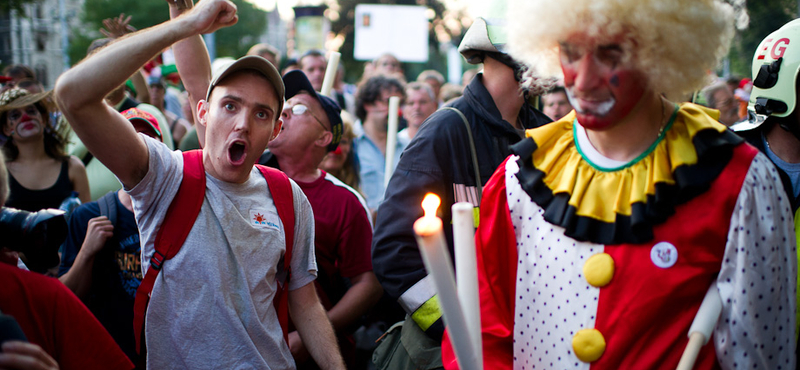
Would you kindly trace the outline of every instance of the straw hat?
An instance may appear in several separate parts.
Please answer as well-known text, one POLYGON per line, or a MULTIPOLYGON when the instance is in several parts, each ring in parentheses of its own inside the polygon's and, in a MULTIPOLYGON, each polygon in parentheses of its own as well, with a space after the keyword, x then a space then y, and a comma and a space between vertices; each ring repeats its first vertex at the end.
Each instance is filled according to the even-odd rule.
POLYGON ((0 113, 24 107, 41 101, 52 95, 52 90, 44 92, 32 94, 27 90, 15 87, 0 93, 0 113))

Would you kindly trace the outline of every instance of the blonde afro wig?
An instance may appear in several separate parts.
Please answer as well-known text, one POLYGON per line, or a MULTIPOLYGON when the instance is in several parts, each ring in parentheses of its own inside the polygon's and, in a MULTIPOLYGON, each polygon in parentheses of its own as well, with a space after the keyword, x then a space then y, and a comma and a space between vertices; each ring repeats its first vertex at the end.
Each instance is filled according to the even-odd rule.
MULTIPOLYGON (((704 86, 708 81, 709 72, 715 69, 720 61, 727 53, 734 31, 735 20, 733 7, 718 0, 511 0, 508 9, 508 41, 511 55, 532 66, 535 73, 526 77, 526 83, 560 76, 559 43, 567 40, 570 36, 585 35, 591 38, 599 45, 622 40, 623 50, 629 51, 627 60, 632 68, 642 71, 648 78, 648 87, 673 99, 704 86)), ((740 16, 740 22, 746 22, 746 16, 740 16)))

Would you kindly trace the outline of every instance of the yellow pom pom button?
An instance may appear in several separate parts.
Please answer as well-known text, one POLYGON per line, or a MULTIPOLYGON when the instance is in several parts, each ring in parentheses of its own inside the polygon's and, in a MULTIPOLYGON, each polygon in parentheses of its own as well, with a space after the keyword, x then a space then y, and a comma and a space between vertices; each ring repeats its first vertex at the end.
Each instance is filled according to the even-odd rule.
POLYGON ((583 273, 585 278, 589 284, 595 287, 602 287, 608 284, 611 280, 614 274, 615 266, 613 258, 608 253, 599 253, 588 258, 583 268, 583 273))
POLYGON ((572 341, 573 350, 580 361, 587 363, 595 361, 601 357, 605 350, 606 344, 604 337, 598 330, 591 328, 593 329, 582 329, 575 334, 572 341))

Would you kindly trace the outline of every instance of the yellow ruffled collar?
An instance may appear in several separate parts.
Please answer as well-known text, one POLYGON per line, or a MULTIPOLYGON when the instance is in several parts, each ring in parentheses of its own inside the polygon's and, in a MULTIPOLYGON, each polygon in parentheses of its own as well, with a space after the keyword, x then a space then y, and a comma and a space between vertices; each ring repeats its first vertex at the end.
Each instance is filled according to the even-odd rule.
POLYGON ((674 207, 702 193, 727 164, 727 160, 703 160, 703 156, 721 150, 730 150, 743 141, 714 119, 717 112, 686 102, 675 111, 668 125, 654 144, 637 159, 617 168, 603 168, 593 163, 584 156, 577 142, 574 129, 574 113, 559 121, 525 132, 528 138, 513 147, 520 156, 520 171, 517 175, 523 187, 533 200, 545 209, 545 217, 548 221, 565 227, 568 235, 578 239, 607 244, 623 242, 643 242, 652 238, 652 226, 661 222, 673 213, 674 207))

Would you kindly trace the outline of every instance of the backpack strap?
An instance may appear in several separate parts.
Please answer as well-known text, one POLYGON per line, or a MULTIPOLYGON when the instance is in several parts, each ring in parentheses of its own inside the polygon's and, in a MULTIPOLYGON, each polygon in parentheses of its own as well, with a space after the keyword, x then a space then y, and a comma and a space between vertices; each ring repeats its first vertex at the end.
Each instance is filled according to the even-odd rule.
POLYGON ((288 343, 289 314, 288 309, 288 283, 290 279, 291 271, 290 265, 291 263, 292 249, 294 242, 294 233, 295 219, 292 187, 287 175, 279 170, 257 164, 256 166, 265 178, 277 210, 279 216, 284 226, 284 233, 286 244, 286 250, 283 257, 282 270, 280 264, 277 276, 278 281, 276 294, 273 301, 283 333, 285 341, 288 343))
POLYGON ((115 197, 116 191, 112 191, 107 193, 103 196, 97 200, 99 208, 101 215, 108 218, 112 225, 116 226, 117 216, 116 195, 115 197))
POLYGON ((201 150, 191 150, 183 153, 184 164, 183 169, 183 178, 179 189, 168 209, 155 240, 155 251, 150 260, 150 267, 137 290, 134 307, 134 333, 137 353, 141 353, 141 341, 144 328, 144 321, 147 307, 156 278, 161 269, 164 262, 176 255, 184 243, 198 216, 205 196, 206 183, 201 150))

